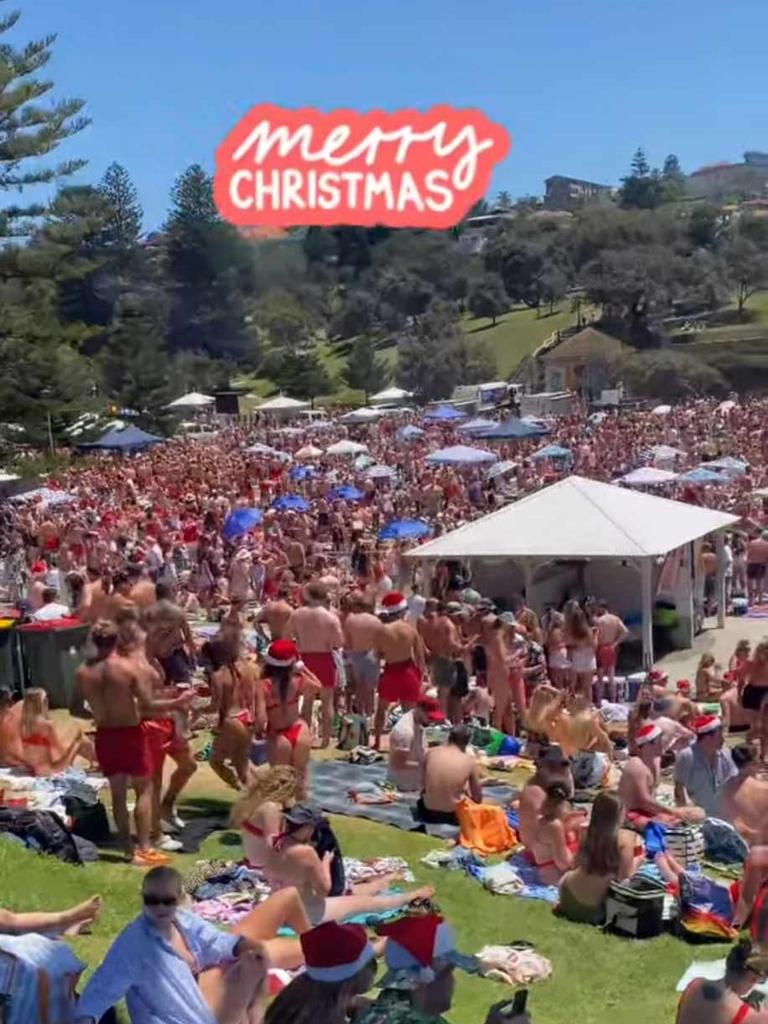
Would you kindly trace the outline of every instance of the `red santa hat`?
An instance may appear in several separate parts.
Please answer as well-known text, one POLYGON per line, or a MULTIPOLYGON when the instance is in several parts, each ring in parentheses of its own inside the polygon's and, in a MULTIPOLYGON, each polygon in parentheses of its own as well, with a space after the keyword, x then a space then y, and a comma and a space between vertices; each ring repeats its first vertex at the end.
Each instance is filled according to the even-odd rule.
POLYGON ((375 957, 375 953, 367 938, 366 929, 359 925, 345 925, 332 922, 327 922, 302 934, 300 940, 305 959, 307 975, 314 980, 327 983, 342 983, 351 979, 375 957))
POLYGON ((691 689, 691 683, 688 679, 678 680, 677 687, 678 692, 686 694, 690 693, 691 689))
POLYGON ((30 572, 34 575, 42 575, 48 572, 48 568, 47 564, 45 560, 40 559, 34 562, 31 566, 30 572))
POLYGON ((391 981, 394 988, 406 982, 413 984, 427 984, 435 979, 434 965, 436 961, 452 963, 456 966, 466 966, 465 959, 456 951, 455 934, 452 928, 442 917, 435 914, 426 914, 418 916, 405 917, 377 928, 377 934, 387 937, 386 960, 389 973, 381 982, 382 987, 388 987, 386 982, 391 981))
POLYGON ((716 715, 711 714, 699 716, 693 721, 693 728, 697 736, 704 736, 713 733, 722 729, 722 720, 716 715))
POLYGON ((662 731, 659 726, 653 723, 648 723, 640 728, 637 732, 636 737, 636 744, 639 747, 652 743, 661 737, 662 731))
POLYGON ((286 639, 277 639, 271 643, 267 649, 265 657, 265 662, 270 665, 277 667, 288 667, 294 665, 300 658, 298 647, 293 641, 286 639))
POLYGON ((399 613, 407 609, 407 600, 401 592, 396 591, 392 591, 383 597, 381 604, 381 612, 389 615, 399 613))
POLYGON ((656 669, 649 672, 647 676, 647 682, 654 684, 665 684, 668 680, 668 674, 660 670, 656 669))

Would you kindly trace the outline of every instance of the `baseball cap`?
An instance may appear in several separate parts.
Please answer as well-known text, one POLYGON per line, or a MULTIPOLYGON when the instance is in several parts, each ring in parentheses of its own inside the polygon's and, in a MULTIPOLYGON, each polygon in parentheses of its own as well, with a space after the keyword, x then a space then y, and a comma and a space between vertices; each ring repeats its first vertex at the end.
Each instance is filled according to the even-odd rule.
POLYGON ((425 712, 430 722, 438 724, 445 722, 445 716, 438 701, 436 699, 428 697, 423 697, 417 702, 417 706, 421 711, 425 712))

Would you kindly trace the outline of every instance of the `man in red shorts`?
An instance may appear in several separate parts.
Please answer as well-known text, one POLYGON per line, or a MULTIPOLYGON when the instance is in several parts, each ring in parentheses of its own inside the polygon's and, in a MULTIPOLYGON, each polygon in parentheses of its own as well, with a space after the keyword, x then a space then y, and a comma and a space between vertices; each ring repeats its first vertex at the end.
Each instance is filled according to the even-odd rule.
POLYGON ((609 610, 607 602, 599 601, 597 605, 597 615, 595 619, 595 625, 597 632, 597 648, 596 653, 598 673, 597 700, 599 704, 603 694, 603 681, 607 676, 608 686, 608 701, 616 701, 616 690, 615 673, 619 645, 629 635, 629 631, 623 621, 609 610))
POLYGON ((383 598, 380 613, 382 624, 376 636, 376 651, 385 664, 378 687, 378 702, 374 723, 374 748, 379 748, 388 709, 392 704, 401 704, 406 711, 413 707, 421 696, 425 674, 424 645, 416 628, 404 620, 408 607, 405 595, 393 590, 383 598))
MULTIPOLYGON (((328 591, 324 584, 313 580, 307 587, 305 593, 305 605, 293 611, 286 627, 286 635, 295 639, 305 665, 321 681, 322 748, 330 746, 333 717, 335 689, 337 681, 337 666, 334 650, 341 651, 344 645, 344 636, 338 615, 328 608, 328 591)), ((309 695, 303 699, 302 716, 311 727, 315 695, 309 695)))
POLYGON ((154 866, 168 861, 167 857, 151 848, 150 839, 152 808, 152 767, 145 729, 142 723, 142 712, 168 711, 187 708, 193 697, 191 692, 175 700, 154 700, 145 680, 136 672, 129 661, 116 655, 117 627, 112 621, 100 620, 92 627, 91 640, 96 650, 96 657, 80 667, 76 676, 76 695, 72 706, 87 703, 96 726, 95 747, 100 768, 110 784, 114 816, 120 843, 128 859, 137 866, 154 866), (130 787, 136 795, 135 819, 138 847, 134 853, 126 798, 130 787))

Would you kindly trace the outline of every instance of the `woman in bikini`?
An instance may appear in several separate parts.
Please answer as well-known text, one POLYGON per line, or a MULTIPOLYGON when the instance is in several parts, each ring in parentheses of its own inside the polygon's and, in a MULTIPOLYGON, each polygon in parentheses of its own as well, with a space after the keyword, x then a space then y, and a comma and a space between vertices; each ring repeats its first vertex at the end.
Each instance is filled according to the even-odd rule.
POLYGON ((291 765, 297 772, 301 793, 306 789, 306 775, 312 747, 312 737, 309 725, 300 717, 299 709, 303 697, 316 695, 322 688, 319 679, 302 664, 296 644, 291 640, 281 639, 272 642, 266 651, 261 684, 256 690, 256 735, 266 735, 268 760, 272 766, 291 765))
POLYGON ((722 980, 714 981, 702 979, 694 979, 684 991, 679 1002, 676 1024, 768 1024, 768 1010, 756 1011, 743 1000, 757 984, 764 983, 768 974, 768 954, 745 936, 730 951, 727 957, 725 975, 722 980))
POLYGON ((237 790, 247 785, 249 777, 250 754, 256 710, 256 695, 259 684, 258 667, 243 656, 242 635, 238 628, 228 628, 206 646, 205 650, 212 669, 209 679, 211 694, 211 700, 208 711, 219 715, 209 763, 214 772, 230 787, 237 790))
POLYGON ((247 793, 233 808, 231 822, 242 830, 246 865, 264 873, 274 893, 288 886, 298 890, 310 921, 314 925, 330 920, 339 921, 352 916, 398 909, 416 899, 429 898, 435 893, 433 887, 424 887, 412 892, 380 895, 396 881, 396 876, 390 875, 356 886, 349 895, 329 896, 332 886, 331 870, 332 854, 319 855, 310 842, 319 816, 305 806, 296 804, 297 772, 289 766, 264 767, 254 770, 252 783, 247 793))
POLYGON ((576 600, 572 600, 565 606, 563 634, 565 642, 569 650, 576 692, 582 695, 587 701, 592 702, 592 687, 597 666, 596 659, 596 630, 590 625, 584 612, 576 600))
POLYGON ((558 612, 552 612, 546 633, 545 644, 549 675, 552 685, 559 689, 569 689, 572 685, 572 672, 564 632, 564 616, 558 612))
POLYGON ((541 818, 528 852, 530 859, 539 872, 541 885, 557 885, 564 873, 572 868, 575 856, 579 848, 584 819, 582 814, 573 810, 566 785, 561 782, 555 782, 548 786, 541 818))
POLYGON ((745 684, 741 696, 741 706, 750 716, 750 731, 748 739, 759 737, 761 748, 761 759, 765 761, 768 736, 768 681, 768 641, 763 641, 755 647, 752 659, 747 665, 744 671, 745 684))
POLYGON ((29 688, 24 695, 20 719, 20 735, 23 761, 30 774, 37 776, 48 776, 64 771, 72 765, 76 756, 81 753, 93 766, 95 759, 95 751, 92 743, 83 733, 79 726, 70 742, 64 742, 49 715, 48 696, 43 688, 29 688))

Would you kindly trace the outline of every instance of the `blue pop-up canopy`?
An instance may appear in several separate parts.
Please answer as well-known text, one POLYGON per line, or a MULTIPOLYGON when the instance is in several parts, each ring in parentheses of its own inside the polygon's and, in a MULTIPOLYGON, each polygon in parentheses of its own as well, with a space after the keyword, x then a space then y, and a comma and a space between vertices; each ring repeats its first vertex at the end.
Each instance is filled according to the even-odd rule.
POLYGON ((246 508, 238 509, 232 512, 225 521, 222 530, 222 536, 227 540, 231 540, 238 536, 248 532, 258 526, 262 520, 263 514, 259 508, 246 508))
POLYGON ((711 484, 716 485, 728 482, 727 477, 711 470, 699 467, 682 474, 677 477, 679 482, 685 482, 697 484, 711 484))
POLYGON ((544 435, 550 432, 545 428, 522 420, 516 417, 511 417, 506 420, 487 430, 482 430, 472 433, 475 439, 485 440, 522 439, 544 435))
POLYGON ((273 502, 273 507, 281 511, 291 510, 305 512, 310 510, 310 503, 306 499, 299 495, 289 494, 280 497, 273 502))
POLYGON ((92 449, 122 451, 136 451, 163 442, 164 438, 150 434, 133 425, 129 425, 121 429, 112 427, 100 438, 95 442, 78 445, 84 449, 92 449))
POLYGON ((354 486, 348 485, 343 485, 331 490, 329 497, 333 500, 360 501, 365 497, 364 493, 354 486))
POLYGON ((566 459, 571 458, 571 453, 570 449, 554 444, 548 445, 540 449, 530 457, 535 460, 544 459, 566 459))
POLYGON ((317 475, 317 471, 311 466, 296 466, 290 470, 289 475, 291 479, 300 481, 302 480, 311 478, 317 475))
POLYGON ((429 421, 444 422, 448 422, 466 418, 463 413, 451 406, 447 405, 440 405, 425 413, 424 419, 429 421))
POLYGON ((410 424, 401 428, 397 431, 396 436, 399 440, 410 440, 420 438, 425 435, 425 431, 414 425, 410 424))
POLYGON ((428 535, 431 531, 430 527, 427 523, 417 520, 393 520, 386 524, 381 530, 378 535, 378 540, 396 540, 418 538, 428 535))

